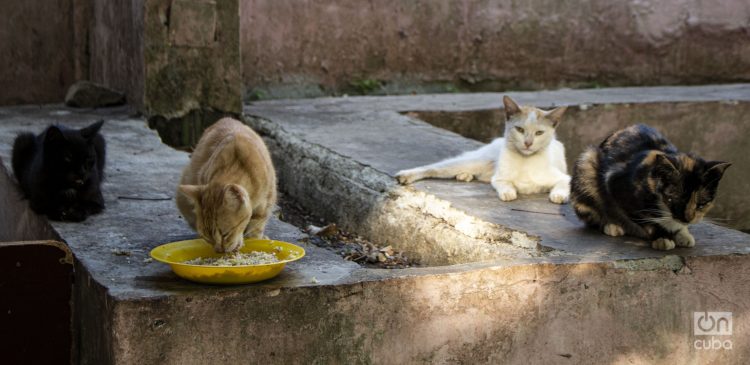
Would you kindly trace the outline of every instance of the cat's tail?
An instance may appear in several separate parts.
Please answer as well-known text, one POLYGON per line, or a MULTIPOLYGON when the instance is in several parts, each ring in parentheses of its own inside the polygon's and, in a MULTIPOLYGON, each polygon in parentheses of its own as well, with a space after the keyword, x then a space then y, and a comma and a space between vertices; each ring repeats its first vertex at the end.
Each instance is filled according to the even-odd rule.
POLYGON ((28 167, 34 155, 36 140, 35 134, 30 133, 21 133, 16 138, 13 145, 12 154, 12 170, 17 179, 20 183, 21 177, 28 167))

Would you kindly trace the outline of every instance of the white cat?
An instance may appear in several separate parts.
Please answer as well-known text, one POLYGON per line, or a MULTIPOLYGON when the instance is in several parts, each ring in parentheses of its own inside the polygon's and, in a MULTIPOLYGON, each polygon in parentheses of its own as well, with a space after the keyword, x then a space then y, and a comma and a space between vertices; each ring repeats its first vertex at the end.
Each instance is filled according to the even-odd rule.
POLYGON ((559 107, 548 112, 534 107, 520 106, 508 96, 504 96, 503 101, 505 108, 506 119, 504 136, 477 150, 466 152, 458 156, 429 165, 401 171, 396 174, 398 181, 404 185, 426 178, 454 178, 461 181, 470 181, 474 179, 484 182, 491 182, 502 201, 516 200, 518 193, 529 194, 548 192, 550 201, 559 204, 567 203, 570 192, 570 177, 567 173, 564 145, 555 138, 555 129, 559 124, 566 107, 559 107))

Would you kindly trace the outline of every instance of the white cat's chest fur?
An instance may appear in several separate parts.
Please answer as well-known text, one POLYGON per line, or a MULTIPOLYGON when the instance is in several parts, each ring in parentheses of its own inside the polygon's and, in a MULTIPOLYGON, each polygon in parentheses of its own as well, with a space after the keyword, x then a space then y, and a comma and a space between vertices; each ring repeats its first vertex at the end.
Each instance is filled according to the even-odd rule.
POLYGON ((493 148, 497 161, 494 179, 508 181, 522 194, 531 194, 547 192, 561 179, 562 175, 567 175, 563 144, 553 139, 547 147, 529 156, 522 155, 510 147, 506 147, 504 138, 499 138, 492 142, 493 148))

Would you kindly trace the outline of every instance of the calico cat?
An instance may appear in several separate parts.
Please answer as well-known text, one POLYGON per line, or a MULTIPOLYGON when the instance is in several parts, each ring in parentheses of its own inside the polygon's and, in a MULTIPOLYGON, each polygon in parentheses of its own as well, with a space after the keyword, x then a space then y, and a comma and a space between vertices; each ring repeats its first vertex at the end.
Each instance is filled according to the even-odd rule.
POLYGON ((567 173, 564 145, 555 139, 555 129, 559 124, 566 107, 561 107, 548 111, 526 106, 520 106, 508 96, 503 97, 506 119, 504 136, 477 150, 466 152, 458 156, 429 165, 401 171, 396 174, 397 180, 404 185, 426 178, 454 178, 460 181, 470 181, 474 179, 484 182, 490 182, 497 192, 501 200, 508 201, 517 199, 517 193, 526 194, 549 192, 549 200, 560 205, 568 201, 570 177, 567 173))
POLYGON ((54 220, 79 222, 84 220, 90 215, 100 213, 104 208, 104 201, 100 187, 104 178, 105 156, 105 141, 99 131, 103 124, 103 120, 81 129, 72 129, 57 125, 50 126, 37 136, 31 133, 22 133, 16 137, 12 151, 12 169, 25 196, 30 202, 31 208, 36 212, 54 220))
POLYGON ((190 162, 183 172, 176 199, 177 207, 193 229, 208 242, 213 245, 216 252, 230 252, 238 250, 243 244, 243 235, 255 238, 262 237, 265 226, 277 197, 275 172, 269 153, 261 137, 248 127, 237 120, 227 118, 223 118, 204 131, 192 155, 190 162))
POLYGON ((602 230, 606 235, 617 236, 626 234, 650 240, 653 249, 668 250, 676 247, 694 247, 695 240, 688 230, 688 224, 699 222, 713 205, 719 183, 730 163, 718 161, 706 161, 695 155, 681 152, 654 128, 640 124, 617 131, 608 137, 597 147, 589 147, 578 160, 573 171, 571 200, 577 216, 589 226, 602 230))

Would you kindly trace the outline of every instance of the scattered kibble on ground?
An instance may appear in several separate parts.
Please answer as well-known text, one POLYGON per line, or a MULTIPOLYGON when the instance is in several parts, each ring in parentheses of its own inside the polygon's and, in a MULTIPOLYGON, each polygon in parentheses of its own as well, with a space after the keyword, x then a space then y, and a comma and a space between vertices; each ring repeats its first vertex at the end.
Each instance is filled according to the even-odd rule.
POLYGON ((278 203, 280 207, 279 218, 300 228, 309 235, 303 241, 334 251, 341 255, 343 259, 355 262, 366 267, 392 269, 397 269, 418 266, 418 261, 409 258, 402 252, 395 249, 390 245, 380 245, 369 241, 355 234, 340 229, 335 223, 325 224, 326 221, 310 213, 286 195, 280 192, 278 203))

